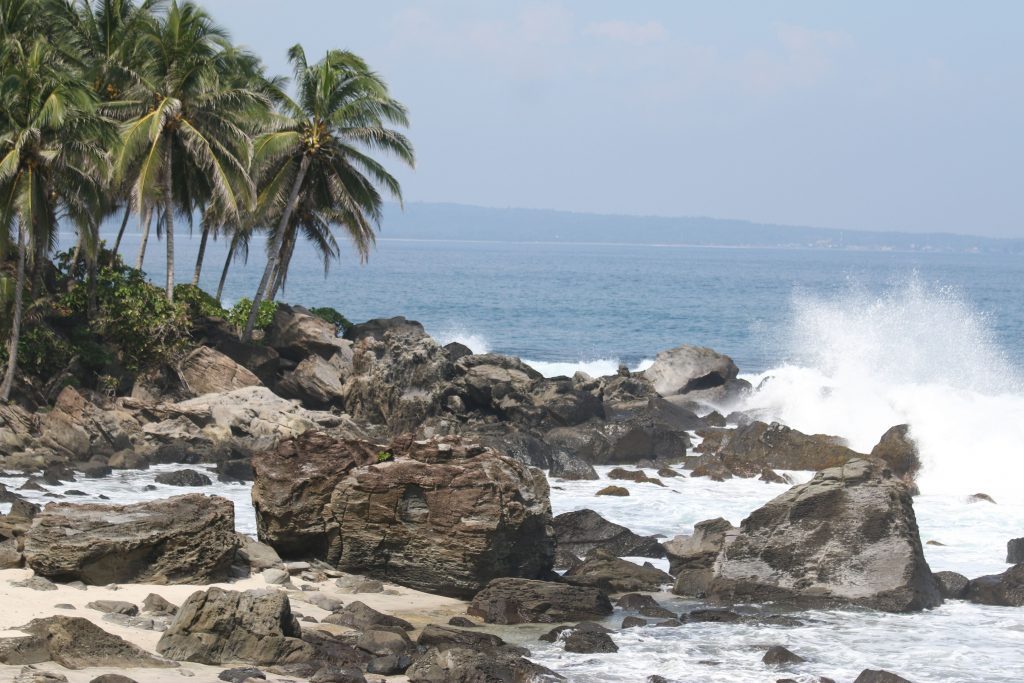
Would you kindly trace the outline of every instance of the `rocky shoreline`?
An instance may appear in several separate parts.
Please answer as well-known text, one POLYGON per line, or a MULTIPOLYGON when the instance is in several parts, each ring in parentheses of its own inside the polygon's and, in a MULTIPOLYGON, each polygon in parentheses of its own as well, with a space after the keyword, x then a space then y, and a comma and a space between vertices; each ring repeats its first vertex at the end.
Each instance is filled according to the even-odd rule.
MULTIPOLYGON (((616 652, 616 633, 635 628, 684 628, 693 623, 793 625, 806 609, 839 608, 904 613, 934 608, 947 599, 1016 607, 1024 605, 1024 567, 1020 539, 1009 541, 1006 573, 972 578, 928 567, 914 511, 915 476, 922 465, 905 424, 888 430, 871 453, 855 453, 835 436, 806 434, 737 410, 751 387, 728 356, 687 345, 660 353, 646 372, 546 378, 518 359, 435 342, 418 323, 397 317, 350 326, 340 338, 332 325, 298 307, 280 306, 262 341, 244 345, 222 321, 208 318, 196 345, 175 364, 138 378, 130 396, 113 398, 67 386, 47 408, 0 407, 0 472, 28 477, 21 488, 50 503, 43 508, 0 484, 0 574, 2 602, 18 606, 0 616, 0 671, 20 681, 166 681, 192 675, 200 680, 419 681, 558 681, 559 673, 534 663, 506 629, 549 625, 540 638, 577 654, 616 652), (738 527, 715 518, 674 539, 641 536, 589 509, 552 515, 550 481, 595 481, 606 466, 608 480, 658 487, 677 477, 750 478, 786 484, 786 469, 818 472, 747 516, 738 527), (227 498, 189 494, 133 504, 75 502, 76 483, 171 462, 182 466, 156 480, 176 492, 211 484, 206 466, 220 482, 251 482, 258 540, 236 532, 234 505, 227 498), (664 589, 696 603, 684 612, 667 608, 664 589), (95 642, 84 655, 52 643, 95 642), (754 615, 742 606, 765 605, 754 615)), ((800 654, 773 647, 765 654, 765 680, 799 663, 800 654)), ((864 672, 858 682, 906 680, 892 674, 864 672)), ((629 495, 630 487, 611 485, 597 495, 629 495)))

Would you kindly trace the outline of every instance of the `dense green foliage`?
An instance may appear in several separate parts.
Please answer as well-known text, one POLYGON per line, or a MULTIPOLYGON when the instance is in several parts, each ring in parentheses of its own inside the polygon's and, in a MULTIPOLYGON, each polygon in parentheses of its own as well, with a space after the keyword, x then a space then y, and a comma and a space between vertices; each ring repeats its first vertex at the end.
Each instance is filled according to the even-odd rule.
MULTIPOLYGON (((249 318, 252 307, 252 301, 247 298, 242 298, 228 311, 226 318, 235 328, 239 330, 243 329, 246 323, 249 318)), ((255 329, 263 330, 267 328, 273 320, 274 314, 277 308, 277 303, 273 301, 264 301, 260 304, 258 313, 256 317, 255 329)))
MULTIPOLYGON (((200 5, 186 0, 0 0, 0 281, 0 320, 9 334, 0 401, 9 397, 17 367, 46 380, 72 366, 90 368, 98 383, 113 387, 118 371, 136 371, 173 356, 187 338, 189 316, 227 315, 247 339, 253 328, 268 325, 277 291, 284 285, 297 240, 310 240, 326 267, 341 254, 334 231, 341 230, 365 261, 381 218, 382 192, 401 199, 399 184, 376 157, 381 153, 411 166, 414 159, 411 143, 393 127, 407 127, 406 109, 390 95, 384 81, 356 54, 334 49, 312 64, 298 44, 288 52, 294 71, 294 100, 287 92, 287 79, 267 74, 259 58, 231 42, 230 36, 200 5), (247 253, 252 235, 266 232, 267 266, 252 303, 225 313, 216 301, 194 287, 175 285, 175 224, 198 217, 203 235, 192 281, 198 284, 208 239, 229 238, 231 247, 221 284, 235 255, 247 253), (144 233, 135 271, 101 250, 98 226, 114 215, 122 225, 115 248, 130 221, 144 233), (147 284, 140 270, 152 225, 167 248, 167 279, 161 291, 147 284), (59 268, 65 292, 59 294, 45 282, 47 265, 61 224, 76 229, 79 243, 59 268), (40 329, 29 321, 56 320, 56 327, 40 329)), ((348 324, 336 311, 323 312, 336 326, 348 324)))
POLYGON ((315 307, 310 309, 310 313, 335 326, 338 333, 343 332, 353 324, 342 314, 333 307, 315 307))

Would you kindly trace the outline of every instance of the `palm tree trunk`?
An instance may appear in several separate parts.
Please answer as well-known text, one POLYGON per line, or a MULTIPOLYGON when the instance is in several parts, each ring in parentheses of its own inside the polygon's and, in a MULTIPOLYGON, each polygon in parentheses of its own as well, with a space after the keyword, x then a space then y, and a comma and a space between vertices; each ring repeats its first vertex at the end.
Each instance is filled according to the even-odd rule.
POLYGON ((202 232, 201 241, 199 247, 192 284, 194 286, 198 286, 208 240, 210 229, 209 225, 204 225, 202 232))
POLYGON ((279 223, 277 233, 278 237, 270 248, 267 264, 257 290, 253 298, 251 310, 241 339, 245 342, 250 342, 258 313, 265 292, 270 282, 270 278, 275 271, 280 257, 281 243, 292 214, 297 203, 300 190, 310 163, 310 156, 304 154, 288 200, 279 223))
POLYGON ((297 236, 294 229, 288 237, 283 249, 283 256, 279 262, 275 272, 271 287, 267 295, 267 300, 274 300, 278 294, 278 290, 283 286, 297 240, 297 236))
POLYGON ((23 221, 19 220, 18 241, 18 257, 13 314, 8 350, 8 364, 2 385, 0 385, 0 400, 5 401, 9 399, 15 376, 17 366, 18 346, 20 339, 20 331, 22 316, 23 293, 25 276, 26 246, 25 227, 23 221))
POLYGON ((69 267, 69 271, 68 274, 70 279, 73 279, 77 271, 77 265, 83 242, 83 236, 81 232, 79 232, 77 241, 72 256, 69 267))
POLYGON ((168 301, 173 302, 174 276, 174 237, 173 214, 172 173, 172 145, 168 142, 164 161, 165 165, 164 174, 164 196, 163 200, 164 204, 165 235, 167 250, 167 264, 166 293, 168 301))
POLYGON ((230 265, 233 259, 237 244, 238 238, 237 233, 231 241, 222 271, 216 295, 217 302, 220 303, 222 299, 222 295, 230 265))
POLYGON ((113 249, 113 256, 118 254, 120 245, 128 223, 131 212, 131 203, 130 201, 126 203, 124 215, 122 221, 113 249))
POLYGON ((34 297, 39 296, 42 288, 43 280, 43 271, 45 263, 46 243, 45 244, 46 236, 40 233, 33 242, 31 295, 34 297))
POLYGON ((137 257, 135 269, 141 271, 143 267, 146 249, 151 226, 153 209, 148 207, 144 211, 143 227, 139 251, 137 257))

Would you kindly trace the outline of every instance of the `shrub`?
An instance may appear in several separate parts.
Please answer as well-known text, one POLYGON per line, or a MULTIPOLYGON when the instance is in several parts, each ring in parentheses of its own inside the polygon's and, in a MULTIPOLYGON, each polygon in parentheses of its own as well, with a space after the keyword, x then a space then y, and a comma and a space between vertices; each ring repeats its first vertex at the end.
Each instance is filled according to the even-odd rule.
POLYGON ((316 307, 309 309, 310 313, 331 324, 335 325, 336 333, 342 333, 353 324, 347 318, 334 308, 330 307, 316 307))
MULTIPOLYGON (((243 330, 248 320, 252 305, 252 301, 247 298, 241 298, 227 313, 227 320, 239 331, 243 330)), ((277 303, 274 301, 261 301, 256 320, 256 329, 263 330, 270 326, 277 308, 277 303)))
POLYGON ((226 312, 215 298, 197 286, 190 284, 177 284, 174 289, 175 301, 186 306, 190 318, 195 319, 206 317, 224 317, 226 312))
POLYGON ((380 463, 386 462, 394 459, 394 455, 387 451, 382 451, 377 454, 377 462, 380 463))

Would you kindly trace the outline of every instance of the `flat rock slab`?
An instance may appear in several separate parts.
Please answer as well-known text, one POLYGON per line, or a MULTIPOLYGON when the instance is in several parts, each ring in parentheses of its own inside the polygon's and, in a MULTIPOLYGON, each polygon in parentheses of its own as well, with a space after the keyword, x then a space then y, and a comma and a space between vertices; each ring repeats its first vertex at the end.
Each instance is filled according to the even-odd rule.
POLYGON ((156 657, 117 636, 110 634, 86 619, 78 617, 55 616, 35 620, 17 629, 30 635, 26 637, 0 639, 0 662, 7 664, 31 664, 53 661, 69 669, 79 669, 91 667, 139 668, 176 667, 177 663, 156 657))

